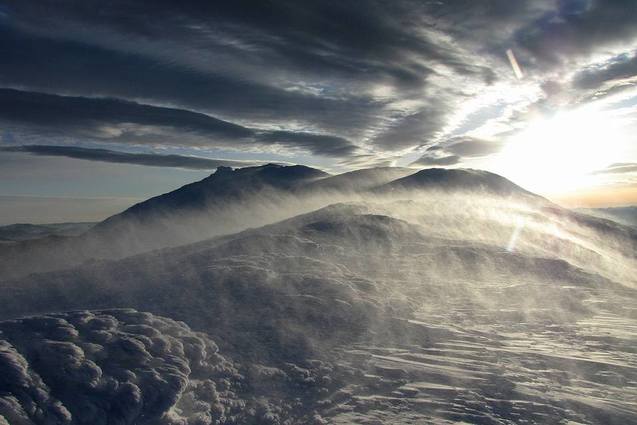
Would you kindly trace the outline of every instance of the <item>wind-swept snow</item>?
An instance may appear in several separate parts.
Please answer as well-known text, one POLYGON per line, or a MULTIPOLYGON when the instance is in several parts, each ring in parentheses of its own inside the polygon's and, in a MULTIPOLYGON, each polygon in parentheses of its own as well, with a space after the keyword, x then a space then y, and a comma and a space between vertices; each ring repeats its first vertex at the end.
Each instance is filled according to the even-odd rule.
MULTIPOLYGON (((43 370, 37 358, 44 340, 55 340, 57 325, 32 332, 27 323, 71 323, 59 338, 86 351, 82 344, 92 343, 81 322, 106 315, 116 317, 115 334, 142 341, 135 323, 153 324, 159 335, 213 342, 232 376, 223 387, 213 373, 194 376, 183 368, 180 384, 160 391, 174 396, 153 413, 163 421, 180 411, 184 423, 271 424, 319 423, 483 423, 487 424, 566 423, 627 424, 637 419, 637 336, 635 231, 616 223, 566 211, 538 197, 472 189, 423 190, 417 186, 389 191, 363 191, 351 196, 350 202, 336 203, 268 225, 173 248, 158 250, 118 260, 93 261, 67 270, 38 274, 2 282, 0 326, 10 367, 33 378, 20 389, 5 381, 3 416, 28 414, 23 387, 42 395, 42 404, 64 406, 72 417, 75 407, 51 384, 65 380, 60 376, 49 378, 44 370, 68 367, 69 357, 52 356, 43 370), (188 396, 188 388, 206 380, 214 383, 224 414, 202 395, 188 396), (188 417, 186 404, 211 413, 188 417), (133 309, 122 313, 102 311, 116 308, 133 309)), ((152 354, 158 360, 144 360, 146 365, 189 364, 193 356, 162 351, 152 354)), ((137 370, 137 363, 112 364, 84 354, 100 368, 137 370)), ((124 375, 113 378, 121 385, 135 380, 124 375)), ((146 385, 138 386, 143 398, 146 385)))

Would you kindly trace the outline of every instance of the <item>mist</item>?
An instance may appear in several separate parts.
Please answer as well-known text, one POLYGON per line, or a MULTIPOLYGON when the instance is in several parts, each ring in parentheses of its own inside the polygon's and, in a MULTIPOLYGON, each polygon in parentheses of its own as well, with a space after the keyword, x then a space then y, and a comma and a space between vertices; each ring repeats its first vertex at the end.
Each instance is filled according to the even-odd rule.
POLYGON ((162 196, 98 224, 82 236, 24 242, 3 248, 0 339, 4 340, 0 367, 31 378, 20 385, 39 395, 26 397, 12 379, 0 381, 0 416, 10 423, 45 423, 41 412, 53 404, 67 423, 89 423, 102 414, 119 423, 291 423, 403 423, 407 422, 532 423, 629 423, 635 416, 637 364, 634 347, 636 333, 637 233, 631 227, 564 209, 495 175, 474 170, 364 170, 336 177, 292 167, 267 166, 241 170, 224 170, 203 181, 162 196), (67 362, 84 371, 72 384, 92 398, 78 403, 62 390, 67 379, 50 371, 67 362), (99 355, 121 346, 104 344, 125 337, 145 355, 124 361, 117 355, 99 355), (79 360, 55 356, 45 365, 39 359, 52 343, 68 346, 79 360), (178 363, 172 367, 157 366, 158 383, 144 377, 140 364, 178 363), (137 394, 123 408, 112 399, 129 388, 137 394), (94 317, 109 321, 104 334, 92 335, 94 317), (206 346, 215 346, 213 367, 197 368, 210 351, 206 346), (99 415, 79 413, 99 398, 99 415), (200 392, 205 384, 216 390, 211 393, 200 392), (181 341, 183 349, 166 348, 181 341))

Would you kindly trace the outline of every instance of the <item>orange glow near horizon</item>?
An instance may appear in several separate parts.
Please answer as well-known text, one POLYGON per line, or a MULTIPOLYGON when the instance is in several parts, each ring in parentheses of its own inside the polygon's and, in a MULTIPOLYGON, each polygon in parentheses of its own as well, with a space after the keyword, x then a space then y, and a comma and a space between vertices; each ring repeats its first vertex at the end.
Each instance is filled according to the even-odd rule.
POLYGON ((565 207, 576 208, 576 207, 591 208, 616 207, 631 205, 637 205, 637 186, 632 186, 628 187, 624 186, 622 187, 611 187, 577 191, 570 193, 558 194, 548 197, 553 201, 565 207))

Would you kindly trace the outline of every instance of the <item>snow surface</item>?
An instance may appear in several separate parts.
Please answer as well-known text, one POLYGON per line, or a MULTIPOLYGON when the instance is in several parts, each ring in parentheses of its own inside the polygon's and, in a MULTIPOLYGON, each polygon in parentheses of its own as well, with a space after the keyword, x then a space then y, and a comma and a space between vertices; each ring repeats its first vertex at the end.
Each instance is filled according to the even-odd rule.
POLYGON ((312 209, 316 198, 305 206, 310 212, 291 214, 281 221, 177 247, 166 248, 115 260, 95 260, 67 269, 3 280, 0 300, 0 415, 9 423, 67 423, 184 424, 375 424, 470 423, 489 424, 554 423, 637 424, 637 236, 635 230, 607 220, 570 212, 532 195, 485 191, 482 184, 469 190, 408 187, 380 190, 332 198, 337 203, 312 209))

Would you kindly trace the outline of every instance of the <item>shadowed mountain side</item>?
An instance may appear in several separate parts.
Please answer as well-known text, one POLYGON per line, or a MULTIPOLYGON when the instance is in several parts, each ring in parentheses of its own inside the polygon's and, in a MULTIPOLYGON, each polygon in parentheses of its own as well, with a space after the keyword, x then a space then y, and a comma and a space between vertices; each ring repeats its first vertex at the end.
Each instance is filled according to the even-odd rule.
POLYGON ((233 170, 223 166, 207 178, 135 205, 122 213, 111 217, 98 224, 90 231, 77 238, 60 238, 23 242, 0 247, 0 279, 36 272, 59 269, 79 264, 87 260, 107 258, 119 258, 154 249, 202 240, 216 235, 235 232, 251 226, 260 226, 298 213, 299 206, 291 207, 288 203, 291 190, 301 182, 305 183, 329 175, 321 171, 301 166, 287 167, 276 165, 233 170))
POLYGON ((241 200, 254 195, 265 190, 287 190, 301 183, 328 176, 322 171, 303 166, 284 166, 272 164, 264 166, 234 169, 227 167, 220 167, 210 176, 200 181, 189 184, 173 191, 150 199, 137 204, 123 212, 107 219, 95 226, 94 231, 101 232, 109 232, 120 221, 130 219, 136 220, 143 224, 147 220, 153 220, 155 215, 160 216, 167 214, 186 214, 193 210, 199 210, 208 208, 218 202, 229 202, 241 200))
POLYGON ((331 176, 321 171, 301 166, 270 165, 233 170, 224 166, 207 178, 138 204, 100 223, 90 232, 78 238, 58 238, 14 244, 10 247, 0 247, 0 279, 19 276, 25 274, 69 267, 91 259, 119 258, 154 249, 179 245, 270 223, 323 206, 335 200, 334 195, 341 197, 390 181, 412 171, 407 169, 382 168, 356 171, 337 176, 331 176))
POLYGON ((218 235, 239 231, 249 227, 256 227, 309 211, 334 200, 327 201, 321 197, 330 194, 341 198, 387 182, 412 171, 407 169, 391 168, 360 170, 335 176, 331 176, 319 170, 302 166, 285 166, 270 164, 265 166, 234 169, 223 167, 207 178, 135 205, 122 213, 111 217, 98 224, 90 234, 109 241, 109 245, 117 244, 132 254, 148 250, 194 242, 218 235))

